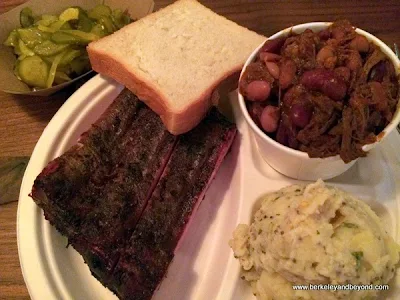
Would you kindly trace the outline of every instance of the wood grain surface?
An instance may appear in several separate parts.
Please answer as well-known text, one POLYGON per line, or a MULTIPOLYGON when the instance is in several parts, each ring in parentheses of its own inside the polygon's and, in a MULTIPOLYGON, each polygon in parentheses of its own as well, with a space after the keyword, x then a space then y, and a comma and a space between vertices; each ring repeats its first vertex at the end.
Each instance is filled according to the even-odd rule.
MULTIPOLYGON (((291 25, 314 21, 333 21, 338 19, 347 18, 355 25, 375 35, 386 43, 391 46, 395 43, 400 44, 400 1, 396 0, 388 1, 351 1, 347 0, 323 1, 306 1, 302 0, 282 1, 226 0, 199 0, 204 4, 218 13, 250 29, 267 36, 291 25)), ((59 108, 76 88, 76 86, 50 97, 42 98, 38 97, 14 96, 0 92, 0 156, 11 156, 30 155, 37 141, 48 122, 59 108)), ((16 236, 16 221, 17 201, 0 207, 0 299, 29 299, 29 295, 23 280, 18 259, 16 236)), ((0 13, 5 12, 19 4, 25 0, 0 0, 0 13)), ((169 0, 156 1, 155 10, 174 2, 169 0)))

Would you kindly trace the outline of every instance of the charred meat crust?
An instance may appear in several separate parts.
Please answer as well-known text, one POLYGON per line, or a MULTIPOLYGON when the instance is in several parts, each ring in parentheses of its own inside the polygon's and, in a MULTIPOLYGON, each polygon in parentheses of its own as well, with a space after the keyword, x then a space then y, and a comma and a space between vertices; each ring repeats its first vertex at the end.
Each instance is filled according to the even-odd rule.
POLYGON ((59 232, 67 237, 70 243, 83 257, 93 275, 104 285, 110 288, 122 299, 149 299, 163 278, 174 255, 174 251, 190 217, 202 199, 207 188, 234 139, 237 129, 213 108, 200 125, 190 132, 177 137, 168 133, 157 116, 135 96, 125 89, 100 118, 89 130, 82 135, 77 144, 61 156, 50 162, 37 178, 32 189, 32 198, 44 211, 45 217, 59 232))
POLYGON ((232 142, 236 131, 233 125, 223 121, 215 110, 197 127, 189 133, 180 136, 178 143, 136 228, 115 270, 110 288, 122 299, 134 299, 139 300, 150 299, 153 293, 167 272, 168 267, 174 256, 174 251, 189 219, 202 199, 210 181, 232 142))
POLYGON ((45 216, 61 233, 67 236, 71 245, 80 252, 96 277, 106 280, 118 259, 125 240, 129 238, 170 155, 176 142, 176 138, 167 132, 158 117, 133 95, 124 91, 88 132, 83 135, 78 143, 63 155, 49 164, 35 181, 32 193, 35 202, 44 209, 45 216))

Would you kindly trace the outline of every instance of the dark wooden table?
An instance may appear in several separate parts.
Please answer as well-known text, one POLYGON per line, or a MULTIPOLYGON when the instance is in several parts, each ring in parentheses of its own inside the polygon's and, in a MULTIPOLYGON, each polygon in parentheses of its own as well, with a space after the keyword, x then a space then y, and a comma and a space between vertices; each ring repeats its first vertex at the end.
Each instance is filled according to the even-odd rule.
MULTIPOLYGON (((332 21, 338 19, 347 18, 355 25, 373 34, 391 46, 395 43, 400 44, 400 1, 396 0, 390 1, 351 1, 347 0, 325 1, 265 1, 243 0, 202 0, 201 2, 218 13, 248 28, 267 36, 291 25, 314 21, 332 21)), ((0 92, 0 156, 15 156, 30 155, 43 130, 54 114, 73 91, 69 89, 50 97, 42 98, 14 96, 0 92)), ((23 280, 18 258, 16 236, 16 221, 17 201, 12 203, 0 206, 0 299, 27 299, 29 295, 23 280)), ((20 4, 25 0, 0 0, 0 14, 20 4)), ((175 1, 156 1, 156 10, 175 1)))

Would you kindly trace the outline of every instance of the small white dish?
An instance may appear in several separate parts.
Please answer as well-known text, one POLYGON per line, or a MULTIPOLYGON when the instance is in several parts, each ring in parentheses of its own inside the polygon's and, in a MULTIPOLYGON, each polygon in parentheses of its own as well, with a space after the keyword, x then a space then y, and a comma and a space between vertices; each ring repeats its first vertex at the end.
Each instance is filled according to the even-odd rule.
MULTIPOLYGON (((357 159, 345 164, 339 155, 326 158, 310 158, 307 153, 284 146, 268 136, 258 127, 252 119, 247 110, 245 100, 242 94, 238 91, 239 104, 242 113, 254 137, 260 153, 264 160, 273 168, 280 173, 294 179, 305 180, 330 179, 343 173, 353 166, 357 159)), ((312 22, 294 26, 280 31, 269 38, 271 40, 282 37, 288 36, 291 32, 300 33, 308 29, 318 32, 330 26, 333 23, 327 22, 312 22)), ((394 65, 398 75, 400 71, 400 61, 389 47, 380 40, 367 32, 360 29, 356 29, 357 33, 364 36, 370 41, 379 46, 383 52, 387 55, 394 65)), ((367 152, 377 145, 391 132, 395 129, 400 120, 400 107, 398 103, 397 109, 394 115, 393 119, 378 137, 378 141, 372 144, 364 145, 363 150, 367 152)), ((246 67, 254 60, 264 43, 255 49, 246 62, 242 70, 240 78, 241 78, 246 67)))

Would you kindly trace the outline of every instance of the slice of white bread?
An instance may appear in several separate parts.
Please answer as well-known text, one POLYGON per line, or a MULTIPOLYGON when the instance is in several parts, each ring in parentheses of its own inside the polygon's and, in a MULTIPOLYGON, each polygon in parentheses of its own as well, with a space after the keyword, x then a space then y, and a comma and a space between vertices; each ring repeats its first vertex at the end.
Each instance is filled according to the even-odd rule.
POLYGON ((124 85, 134 93, 160 116, 167 129, 173 134, 179 134, 189 131, 198 124, 211 106, 211 94, 221 81, 240 70, 251 53, 265 38, 217 14, 194 0, 180 0, 125 27, 111 35, 89 44, 87 48, 92 68, 97 72, 110 77, 124 85))

